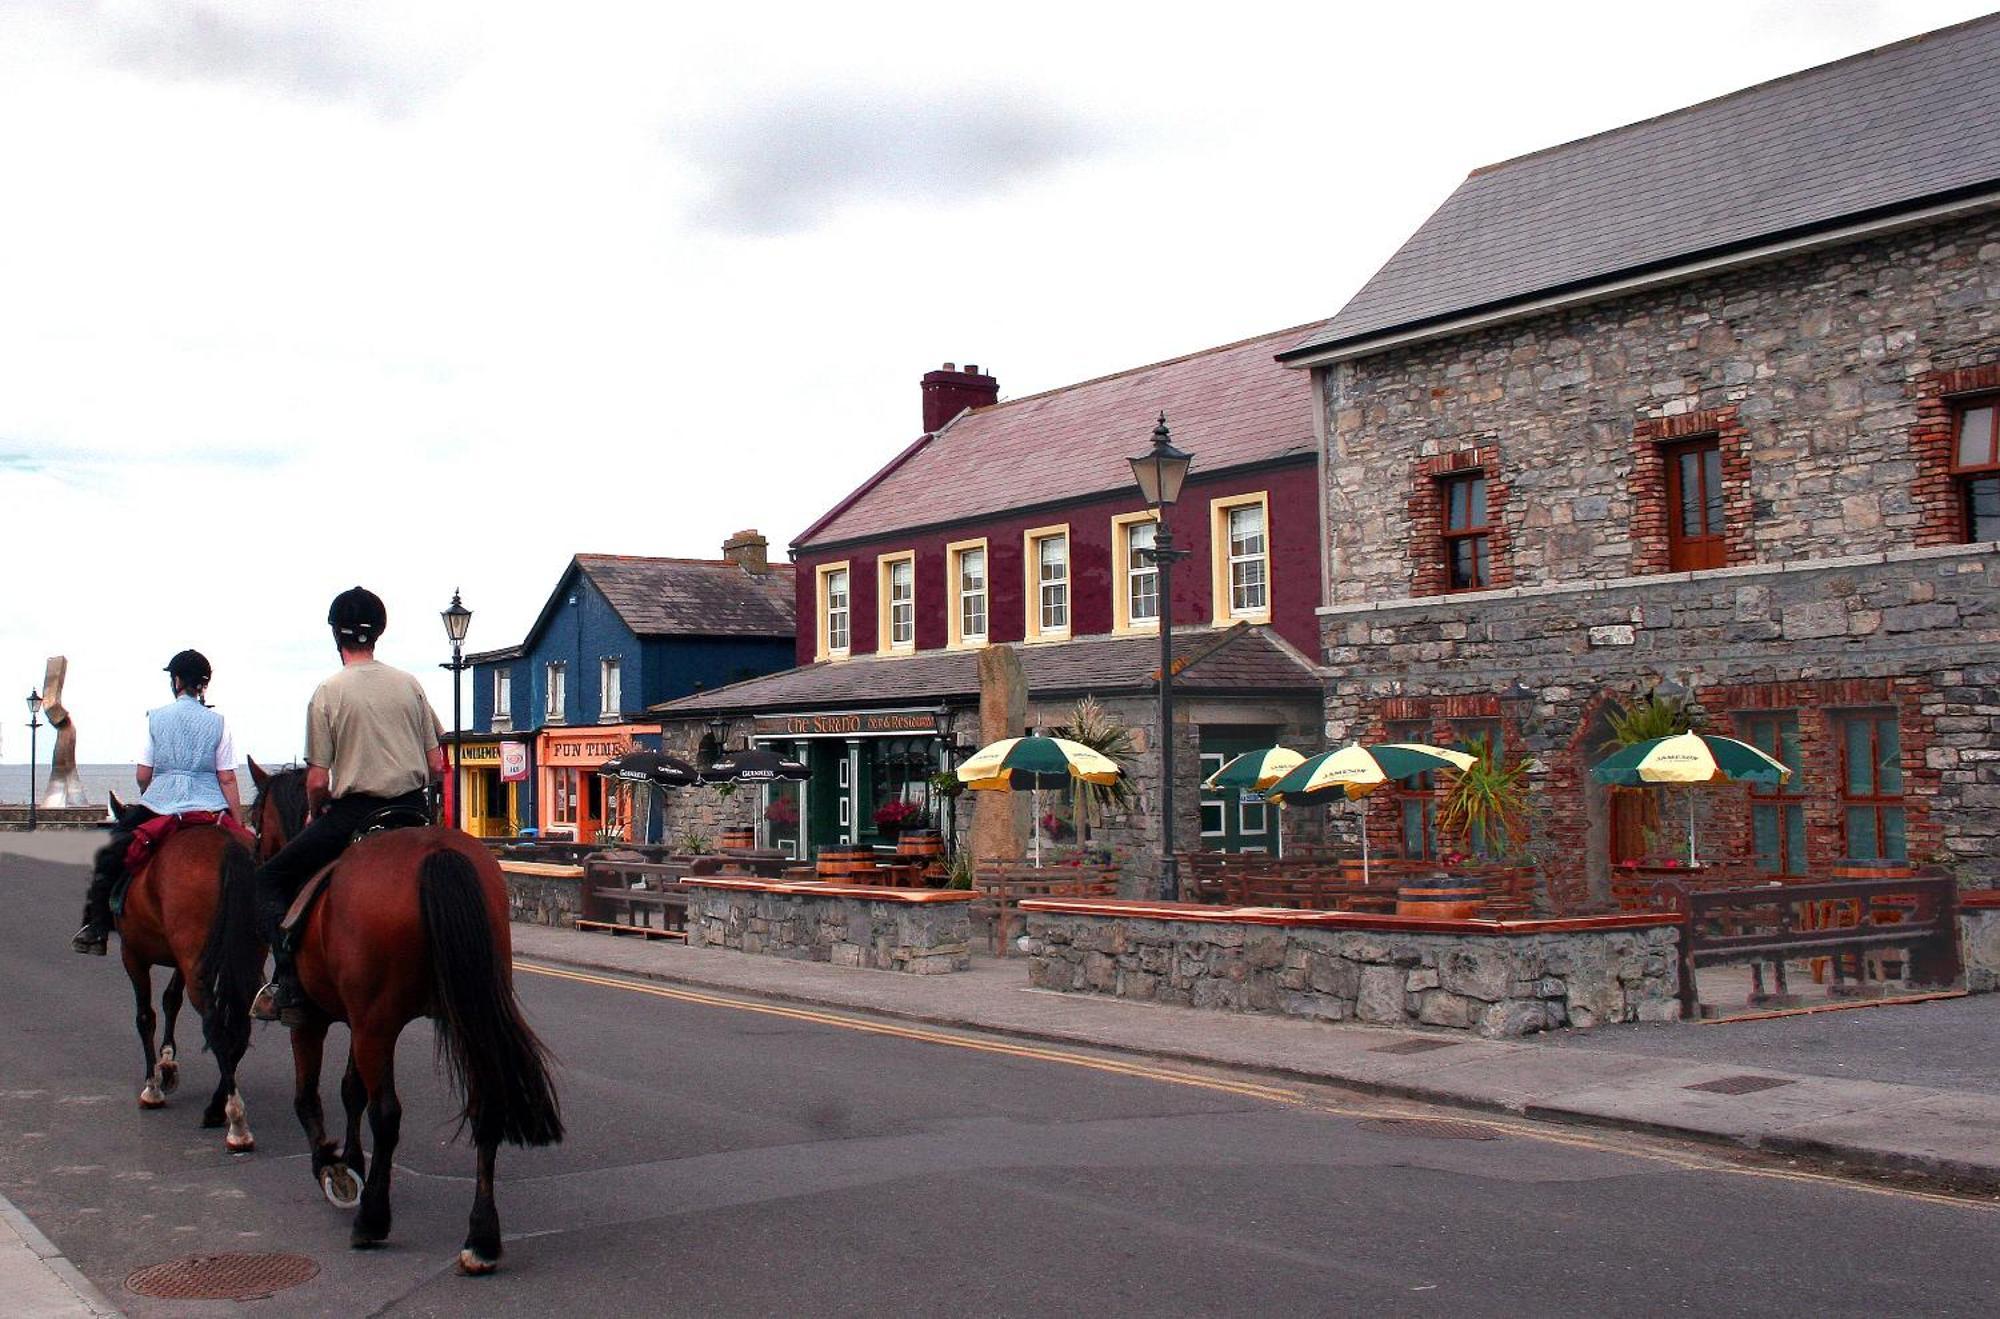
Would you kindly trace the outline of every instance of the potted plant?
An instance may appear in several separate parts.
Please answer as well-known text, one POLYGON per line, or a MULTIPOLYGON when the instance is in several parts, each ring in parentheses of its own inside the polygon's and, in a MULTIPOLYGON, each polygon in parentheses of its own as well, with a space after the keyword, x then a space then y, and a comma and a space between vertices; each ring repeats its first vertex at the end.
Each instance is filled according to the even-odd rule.
POLYGON ((944 770, 931 774, 926 782, 931 794, 946 800, 955 799, 966 790, 966 784, 958 776, 955 771, 944 770))
MULTIPOLYGON (((1074 704, 1065 723, 1053 730, 1055 736, 1090 747, 1124 769, 1137 752, 1130 730, 1113 718, 1094 697, 1085 696, 1074 704)), ((1074 780, 1072 813, 1079 838, 1086 837, 1091 826, 1101 823, 1108 810, 1122 809, 1129 804, 1133 791, 1129 778, 1122 774, 1114 783, 1101 785, 1074 780)), ((1045 830, 1051 838, 1067 836, 1063 834, 1045 830)))
POLYGON ((882 803, 875 809, 872 819, 877 833, 886 837, 894 837, 907 828, 919 827, 922 823, 923 814, 921 805, 899 797, 882 803))
POLYGON ((789 796, 776 796, 768 803, 763 812, 763 818, 768 822, 782 829, 788 829, 797 825, 800 818, 798 806, 796 800, 789 796))

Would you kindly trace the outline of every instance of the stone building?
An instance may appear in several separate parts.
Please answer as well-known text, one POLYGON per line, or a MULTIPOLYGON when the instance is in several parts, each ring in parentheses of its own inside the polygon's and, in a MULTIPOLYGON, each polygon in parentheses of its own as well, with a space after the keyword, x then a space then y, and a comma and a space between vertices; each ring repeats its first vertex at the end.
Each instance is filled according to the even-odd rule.
MULTIPOLYGON (((1328 738, 1498 736, 1505 757, 1530 756, 1541 791, 1534 847, 1565 899, 1601 898, 1613 863, 1670 847, 1686 825, 1624 817, 1634 807, 1587 782, 1614 715, 1663 681, 1688 688, 1704 726, 1765 745, 1798 771, 1783 791, 1713 790, 1700 794, 1702 851, 1750 857, 1773 874, 1821 874, 1839 861, 1952 862, 1969 882, 2000 882, 2000 431, 2000 18, 1989 17, 1794 75, 1653 119, 1475 171, 1335 318, 1281 359, 1312 374, 1323 419, 1322 488, 1329 593, 1321 612, 1328 738)), ((1438 846, 1422 791, 1371 802, 1370 839, 1383 848, 1438 846)))

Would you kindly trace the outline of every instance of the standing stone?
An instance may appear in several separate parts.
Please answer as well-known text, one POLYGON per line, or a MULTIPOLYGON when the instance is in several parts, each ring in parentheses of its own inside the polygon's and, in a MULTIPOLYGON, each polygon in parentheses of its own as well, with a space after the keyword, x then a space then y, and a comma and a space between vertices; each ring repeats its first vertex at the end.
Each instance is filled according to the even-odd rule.
POLYGON ((75 725, 61 699, 67 671, 67 657, 57 656, 48 658, 42 690, 43 703, 42 714, 55 734, 50 773, 41 806, 48 808, 87 805, 88 801, 77 769, 75 725))
MULTIPOLYGON (((985 745, 1020 734, 1026 723, 1027 686, 1019 659, 1011 646, 1001 644, 987 647, 979 653, 981 745, 985 745)), ((1029 793, 979 792, 971 795, 975 798, 972 840, 975 858, 1018 859, 1022 854, 1022 839, 1029 825, 1029 793)))

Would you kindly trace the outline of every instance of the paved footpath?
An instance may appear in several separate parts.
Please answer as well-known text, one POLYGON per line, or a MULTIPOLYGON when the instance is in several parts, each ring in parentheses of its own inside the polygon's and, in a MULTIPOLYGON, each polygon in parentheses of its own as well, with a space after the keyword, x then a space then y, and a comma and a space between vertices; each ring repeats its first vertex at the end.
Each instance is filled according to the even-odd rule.
POLYGON ((73 1319, 80 1316, 115 1316, 120 1313, 99 1292, 11 1202, 0 1196, 0 1300, 9 1319, 73 1319))
POLYGON ((734 994, 746 994, 1045 1041, 1113 1049, 1463 1107, 1716 1142, 1830 1163, 1859 1173, 1933 1176, 1963 1188, 2000 1195, 2000 1035, 2000 996, 1870 1008, 1762 1023, 1601 1029, 1522 1041, 1487 1041, 1453 1032, 1338 1025, 1163 1006, 1029 989, 1023 959, 977 959, 971 972, 929 977, 846 968, 536 926, 514 926, 516 958, 634 975, 734 994), (1803 1032, 1821 1043, 1817 1067, 1784 1068, 1784 1032, 1803 1032), (1932 1055, 1933 1064, 1897 1067, 1911 1053, 1932 1055))

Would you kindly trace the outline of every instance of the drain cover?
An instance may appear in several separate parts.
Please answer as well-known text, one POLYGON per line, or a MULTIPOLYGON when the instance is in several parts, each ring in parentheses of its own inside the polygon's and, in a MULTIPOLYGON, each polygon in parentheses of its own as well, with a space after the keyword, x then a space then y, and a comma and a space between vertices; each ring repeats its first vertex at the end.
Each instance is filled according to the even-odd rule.
POLYGON ((307 1256, 285 1253, 237 1253, 185 1257, 139 1270, 127 1277, 125 1287, 138 1295, 168 1299, 246 1300, 263 1298, 309 1281, 319 1273, 319 1265, 307 1256))
POLYGON ((1454 1047, 1455 1042, 1444 1040, 1420 1039, 1412 1039, 1373 1048, 1370 1051, 1388 1054, 1418 1054, 1446 1048, 1454 1047))
POLYGON ((1365 1129, 1384 1134, 1430 1139, 1475 1140, 1495 1140, 1499 1134, 1484 1124, 1444 1119, 1416 1118, 1383 1118, 1365 1120, 1359 1124, 1365 1129))
POLYGON ((1777 1088, 1795 1083, 1790 1080, 1747 1074, 1740 1074, 1682 1087, 1687 1090, 1729 1095, 1744 1095, 1777 1088))

